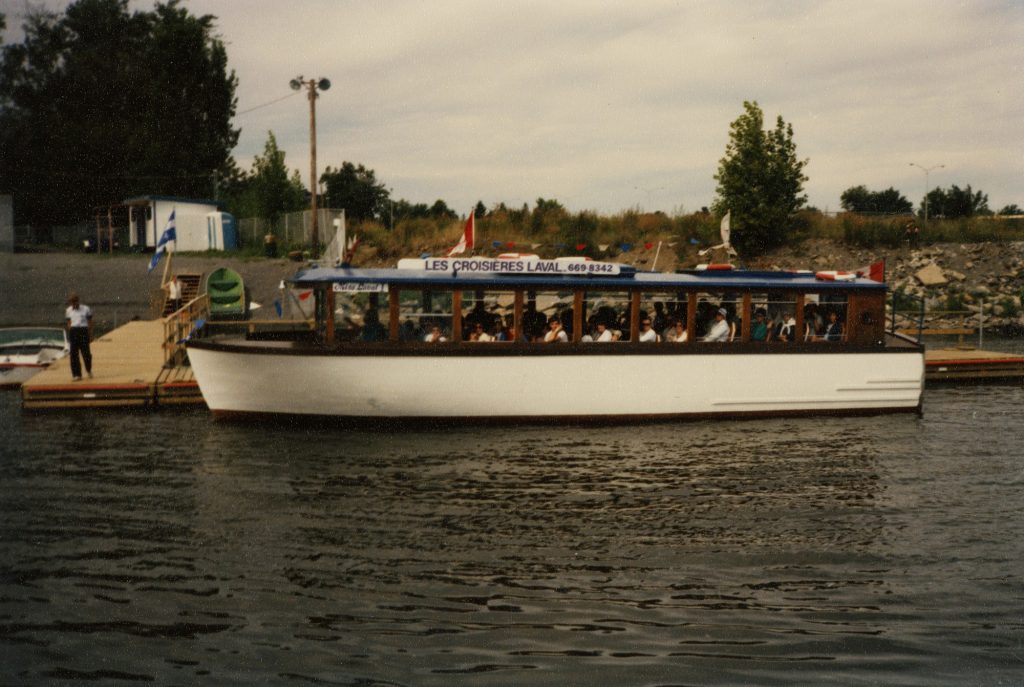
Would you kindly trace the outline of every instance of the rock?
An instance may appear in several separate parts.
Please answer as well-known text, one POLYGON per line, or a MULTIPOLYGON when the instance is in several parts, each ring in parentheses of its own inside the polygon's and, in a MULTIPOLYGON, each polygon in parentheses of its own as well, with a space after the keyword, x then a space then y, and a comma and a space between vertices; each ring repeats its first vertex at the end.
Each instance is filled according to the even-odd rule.
POLYGON ((932 263, 916 272, 915 276, 920 283, 925 286, 936 286, 946 284, 947 280, 941 268, 937 265, 932 263))

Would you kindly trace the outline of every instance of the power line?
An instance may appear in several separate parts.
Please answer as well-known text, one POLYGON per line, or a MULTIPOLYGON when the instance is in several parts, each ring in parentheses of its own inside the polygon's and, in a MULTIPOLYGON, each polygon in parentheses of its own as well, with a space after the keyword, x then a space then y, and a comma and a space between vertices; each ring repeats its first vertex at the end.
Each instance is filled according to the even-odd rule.
POLYGON ((253 111, 276 103, 295 96, 299 92, 291 92, 284 96, 236 113, 237 116, 243 115, 253 111))

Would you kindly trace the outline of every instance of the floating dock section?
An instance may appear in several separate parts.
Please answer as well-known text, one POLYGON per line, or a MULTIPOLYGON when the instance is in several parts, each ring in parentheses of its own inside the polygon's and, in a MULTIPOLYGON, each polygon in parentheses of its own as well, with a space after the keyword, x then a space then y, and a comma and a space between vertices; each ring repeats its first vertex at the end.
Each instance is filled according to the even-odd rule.
POLYGON ((926 349, 925 360, 925 383, 978 383, 1002 381, 1024 380, 1024 356, 993 351, 965 348, 944 348, 940 349, 926 349))
POLYGON ((206 405, 188 366, 166 367, 163 347, 164 325, 162 320, 130 322, 94 340, 91 345, 93 363, 92 378, 85 377, 80 381, 71 381, 70 359, 64 358, 36 375, 22 386, 22 407, 27 409, 85 408, 94 407, 149 407, 173 405, 206 405))

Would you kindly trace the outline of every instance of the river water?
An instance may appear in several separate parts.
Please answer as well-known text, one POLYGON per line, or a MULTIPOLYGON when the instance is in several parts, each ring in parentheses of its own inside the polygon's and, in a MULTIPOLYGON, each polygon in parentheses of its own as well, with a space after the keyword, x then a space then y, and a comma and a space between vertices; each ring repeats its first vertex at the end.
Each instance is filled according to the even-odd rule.
POLYGON ((1014 385, 928 389, 923 415, 580 428, 533 427, 384 432, 214 422, 201 411, 22 413, 17 393, 0 393, 0 684, 319 685, 1020 685, 1024 679, 1024 388, 1014 385))

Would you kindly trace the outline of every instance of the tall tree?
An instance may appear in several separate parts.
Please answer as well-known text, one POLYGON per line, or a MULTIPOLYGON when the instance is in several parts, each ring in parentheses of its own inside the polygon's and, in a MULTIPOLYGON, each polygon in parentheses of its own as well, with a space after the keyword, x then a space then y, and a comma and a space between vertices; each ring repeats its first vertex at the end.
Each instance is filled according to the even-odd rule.
POLYGON ((848 189, 841 194, 841 207, 849 212, 891 214, 900 214, 912 212, 913 204, 892 187, 883 191, 869 191, 863 184, 848 189))
POLYGON ((114 203, 136 194, 168 194, 206 197, 214 193, 216 172, 230 168, 230 154, 239 132, 231 127, 237 80, 228 70, 224 45, 214 34, 214 16, 193 17, 174 0, 156 4, 152 12, 128 12, 128 0, 76 0, 60 14, 36 10, 25 21, 23 43, 4 45, 0 58, 0 184, 15 195, 17 221, 35 224, 67 223, 91 218, 93 207, 114 203))
POLYGON ((247 217, 251 216, 264 218, 274 225, 284 213, 302 210, 308 206, 307 193, 297 169, 290 177, 285 162, 285 153, 278 146, 273 132, 269 132, 262 156, 255 156, 250 174, 243 177, 229 193, 229 209, 242 216, 247 217))
POLYGON ((808 200, 802 193, 806 177, 802 172, 808 161, 797 158, 792 128, 779 115, 774 130, 763 130, 763 112, 756 102, 744 102, 744 113, 730 125, 730 139, 715 178, 718 183, 714 208, 721 215, 731 211, 732 243, 742 254, 759 254, 770 248, 784 243, 787 237, 787 223, 791 215, 808 200))
POLYGON ((974 192, 969 184, 964 190, 955 185, 947 190, 938 187, 928 193, 921 205, 921 213, 924 214, 925 203, 927 203, 929 217, 953 219, 978 215, 992 214, 987 204, 988 200, 987 195, 980 191, 974 192))
POLYGON ((357 165, 350 162, 343 162, 341 168, 337 169, 327 167, 319 179, 326 187, 325 197, 329 207, 345 209, 347 218, 352 221, 363 221, 383 217, 390 196, 384 185, 376 180, 375 172, 361 164, 357 165))

